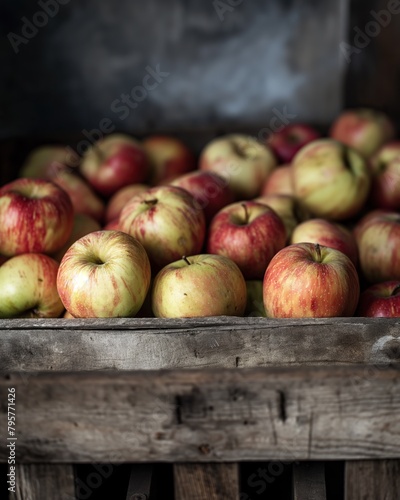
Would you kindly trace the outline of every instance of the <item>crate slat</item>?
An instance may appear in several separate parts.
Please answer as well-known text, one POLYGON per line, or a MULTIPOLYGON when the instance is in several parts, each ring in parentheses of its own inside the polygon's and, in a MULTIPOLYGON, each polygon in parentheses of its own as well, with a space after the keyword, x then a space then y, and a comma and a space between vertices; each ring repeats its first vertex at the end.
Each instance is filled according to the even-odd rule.
POLYGON ((323 462, 301 462, 293 465, 293 500, 326 500, 325 466, 323 462))
POLYGON ((16 500, 37 500, 52 499, 56 498, 60 500, 75 500, 74 474, 72 465, 68 464, 64 465, 56 464, 18 464, 16 472, 16 492, 15 496, 16 500))
POLYGON ((365 460, 363 461, 347 461, 345 467, 345 500, 398 500, 400 493, 400 460, 365 460))
MULTIPOLYGON (((0 381, 1 400, 5 401, 8 387, 16 387, 18 454, 20 462, 81 462, 90 461, 107 462, 112 455, 114 462, 143 462, 166 461, 214 462, 253 460, 305 460, 379 458, 398 458, 400 446, 400 420, 393 417, 400 411, 400 367, 376 369, 368 374, 360 366, 326 367, 307 366, 242 369, 208 369, 94 373, 55 373, 6 375, 0 381)), ((6 461, 5 451, 0 449, 0 461, 6 461)), ((1 408, 0 417, 5 419, 6 408, 1 408)))
POLYGON ((174 480, 175 500, 239 500, 239 472, 237 463, 225 464, 174 464, 174 480))

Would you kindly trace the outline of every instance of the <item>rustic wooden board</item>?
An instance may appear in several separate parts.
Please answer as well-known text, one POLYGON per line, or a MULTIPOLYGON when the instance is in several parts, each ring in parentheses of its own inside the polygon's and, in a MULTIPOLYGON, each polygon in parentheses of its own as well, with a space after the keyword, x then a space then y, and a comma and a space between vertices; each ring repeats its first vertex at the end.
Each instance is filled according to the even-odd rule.
POLYGON ((293 500, 326 500, 325 468, 323 462, 301 462, 293 465, 293 500))
POLYGON ((174 464, 174 480, 175 500, 239 500, 239 472, 237 463, 225 464, 174 464))
MULTIPOLYGON (((395 417, 400 410, 400 367, 374 368, 369 374, 360 366, 334 367, 289 367, 229 369, 144 371, 121 373, 45 373, 22 377, 18 374, 6 375, 0 379, 0 401, 6 401, 7 388, 16 387, 18 454, 20 462, 59 462, 68 463, 92 461, 139 462, 145 461, 216 462, 251 460, 296 460, 398 458, 400 451, 400 420, 395 417)), ((7 460, 4 448, 0 450, 0 461, 7 460)), ((6 406, 2 405, 0 418, 5 419, 6 406)))
POLYGON ((345 500, 398 500, 400 495, 400 460, 366 460, 364 461, 347 461, 345 467, 345 500))
POLYGON ((17 466, 16 487, 15 499, 20 500, 50 500, 56 498, 59 500, 75 500, 74 483, 74 475, 72 465, 43 464, 20 464, 17 466))
POLYGON ((226 317, 166 320, 152 319, 107 319, 67 320, 63 319, 45 320, 0 320, 0 371, 44 371, 101 370, 116 369, 120 370, 209 367, 243 367, 279 365, 324 364, 386 364, 400 361, 400 319, 334 318, 294 320, 274 320, 256 317, 241 318, 226 317))

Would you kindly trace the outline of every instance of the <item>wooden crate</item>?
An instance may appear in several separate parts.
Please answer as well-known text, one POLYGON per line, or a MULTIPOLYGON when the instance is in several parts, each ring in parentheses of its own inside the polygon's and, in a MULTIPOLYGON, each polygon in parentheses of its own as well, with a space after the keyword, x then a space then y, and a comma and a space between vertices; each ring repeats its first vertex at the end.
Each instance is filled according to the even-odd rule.
MULTIPOLYGON (((93 462, 97 464, 135 463, 131 476, 131 490, 146 496, 131 495, 126 498, 166 498, 147 496, 153 463, 173 463, 175 499, 247 499, 239 481, 240 468, 249 461, 289 463, 293 473, 293 499, 327 499, 324 465, 334 461, 346 461, 344 499, 399 499, 400 486, 400 319, 341 318, 306 320, 275 320, 250 318, 206 318, 185 320, 131 319, 99 320, 2 320, 0 324, 1 418, 5 422, 7 390, 12 386, 16 389, 18 474, 18 498, 40 499, 73 498, 74 477, 72 464, 93 462)), ((7 461, 7 449, 1 447, 0 464, 7 461)))

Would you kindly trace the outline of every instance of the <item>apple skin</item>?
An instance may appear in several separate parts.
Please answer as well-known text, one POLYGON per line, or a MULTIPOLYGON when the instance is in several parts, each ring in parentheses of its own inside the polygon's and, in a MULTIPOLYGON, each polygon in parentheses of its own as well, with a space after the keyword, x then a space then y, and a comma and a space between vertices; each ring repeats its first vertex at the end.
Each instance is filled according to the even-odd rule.
POLYGON ((263 298, 266 316, 272 318, 343 317, 353 316, 357 306, 360 292, 358 275, 354 265, 348 257, 340 251, 310 243, 300 243, 288 246, 277 253, 271 261, 266 271, 263 282, 263 298))
POLYGON ((321 137, 320 133, 309 125, 301 123, 294 123, 283 127, 269 136, 267 143, 281 163, 290 163, 298 151, 307 144, 321 137))
POLYGON ((400 317, 400 281, 386 281, 384 282, 375 284, 366 289, 360 296, 357 312, 357 316, 364 317, 400 317))
POLYGON ((235 201, 235 197, 234 193, 224 178, 212 172, 200 171, 195 171, 179 177, 172 181, 171 185, 183 188, 189 192, 194 197, 195 203, 195 207, 204 210, 206 222, 209 223, 214 216, 219 210, 235 201))
POLYGON ((277 162, 275 157, 272 152, 267 146, 260 143, 252 137, 239 134, 233 134, 217 138, 210 142, 203 150, 201 154, 199 166, 200 170, 211 171, 225 178, 235 194, 236 199, 251 199, 259 195, 262 187, 269 175, 276 166, 277 162))
POLYGON ((353 148, 366 158, 369 158, 378 151, 383 144, 392 140, 395 135, 395 128, 388 116, 381 112, 366 108, 359 108, 357 109, 348 109, 341 113, 332 125, 330 132, 331 137, 353 148))
POLYGON ((193 154, 182 141, 170 136, 154 135, 145 139, 142 144, 150 162, 150 170, 149 183, 153 186, 159 185, 171 181, 177 177, 196 169, 196 162, 193 154))
POLYGON ((119 217, 116 218, 111 221, 109 221, 103 228, 103 230, 115 230, 120 231, 119 217))
POLYGON ((244 315, 254 317, 265 317, 265 311, 263 303, 263 280, 246 280, 247 298, 246 307, 244 315))
POLYGON ((97 192, 107 197, 111 196, 123 187, 132 184, 141 183, 145 182, 149 172, 149 164, 147 156, 142 146, 138 141, 127 135, 123 134, 110 134, 100 140, 86 151, 83 156, 80 169, 82 174, 97 192))
POLYGON ((19 173, 20 177, 25 178, 39 178, 52 181, 66 191, 70 197, 75 213, 80 213, 87 214, 102 223, 105 210, 105 204, 95 193, 86 181, 77 174, 77 168, 74 172, 69 165, 69 160, 68 153, 65 147, 61 146, 42 146, 32 151, 25 161, 19 173))
POLYGON ((275 194, 294 195, 294 191, 292 177, 292 169, 290 163, 285 165, 279 166, 271 172, 263 186, 261 192, 261 196, 275 194))
POLYGON ((219 211, 213 219, 209 227, 207 246, 207 253, 222 255, 230 258, 238 265, 246 280, 252 280, 263 279, 265 271, 271 259, 286 244, 286 229, 281 219, 271 207, 252 201, 235 202, 219 211))
POLYGON ((354 229, 354 235, 358 246, 360 266, 362 271, 369 283, 376 283, 391 280, 400 280, 400 213, 381 210, 375 210, 366 214, 356 225, 354 229))
POLYGON ((351 148, 332 139, 320 139, 307 145, 297 153, 292 166, 292 175, 295 197, 316 217, 334 220, 342 220, 350 218, 358 214, 363 207, 369 194, 370 184, 370 175, 366 161, 361 155, 351 148))
POLYGON ((57 291, 56 283, 58 267, 58 263, 47 255, 34 253, 15 256, 9 259, 0 268, 0 318, 47 318, 58 317, 62 315, 64 308, 57 291))
POLYGON ((144 184, 133 184, 124 187, 117 191, 108 201, 106 209, 105 222, 108 223, 114 220, 114 219, 118 219, 122 210, 129 200, 138 194, 147 191, 151 187, 144 184))
POLYGON ((153 271, 159 270, 166 265, 179 259, 184 255, 192 255, 200 252, 204 243, 205 233, 205 219, 203 210, 194 208, 194 199, 192 195, 182 188, 171 186, 160 186, 151 189, 132 198, 122 211, 119 220, 120 230, 125 232, 138 239, 143 245, 149 256, 153 271))
POLYGON ((59 187, 51 182, 39 179, 18 179, 0 188, 0 253, 8 257, 26 253, 42 253, 51 254, 63 246, 71 234, 73 223, 73 209, 71 201, 67 193, 59 187))
POLYGON ((60 250, 51 256, 57 261, 60 262, 66 252, 70 247, 74 243, 79 239, 84 236, 92 232, 101 230, 101 226, 96 220, 89 216, 84 214, 75 214, 74 217, 72 231, 67 241, 60 250))
POLYGON ((400 141, 395 141, 385 145, 370 159, 370 167, 372 175, 372 184, 370 196, 370 202, 373 207, 389 210, 400 210, 400 141))
POLYGON ((314 243, 318 243, 322 246, 333 248, 342 252, 349 257, 356 267, 358 263, 358 248, 353 234, 343 225, 322 219, 310 219, 299 224, 294 230, 291 237, 291 244, 295 244, 305 242, 314 243))
POLYGON ((309 218, 309 214, 293 196, 289 195, 275 194, 267 195, 256 198, 254 201, 267 205, 275 211, 285 225, 287 242, 289 241, 293 231, 298 224, 305 219, 309 218))
POLYGON ((246 283, 243 276, 238 267, 232 260, 224 256, 201 254, 181 259, 164 267, 155 277, 152 292, 152 308, 155 316, 161 318, 225 316, 243 316, 246 304, 246 283))
POLYGON ((149 260, 145 250, 137 240, 126 234, 118 231, 97 231, 89 234, 75 242, 64 255, 59 267, 57 279, 57 290, 65 307, 75 318, 102 317, 130 317, 135 315, 141 308, 149 288, 151 272, 149 260))

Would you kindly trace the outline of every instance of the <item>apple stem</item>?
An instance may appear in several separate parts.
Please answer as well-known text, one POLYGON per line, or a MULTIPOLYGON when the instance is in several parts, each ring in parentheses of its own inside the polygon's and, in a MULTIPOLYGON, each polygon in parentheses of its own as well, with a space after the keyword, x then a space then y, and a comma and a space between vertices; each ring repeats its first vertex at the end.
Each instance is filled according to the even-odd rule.
POLYGON ((186 256, 182 256, 182 258, 188 265, 192 265, 191 264, 187 257, 186 256))
POLYGON ((245 214, 245 223, 247 224, 249 220, 249 216, 247 207, 245 203, 242 203, 242 207, 244 208, 245 214))
POLYGON ((393 290, 391 294, 391 296, 393 296, 397 295, 400 291, 400 282, 393 290))
POLYGON ((322 260, 321 249, 319 244, 317 242, 315 245, 315 248, 317 256, 318 262, 321 262, 322 260))
POLYGON ((153 206, 156 205, 158 200, 156 199, 152 199, 148 200, 144 200, 144 202, 145 204, 153 206))

